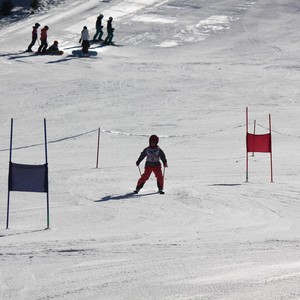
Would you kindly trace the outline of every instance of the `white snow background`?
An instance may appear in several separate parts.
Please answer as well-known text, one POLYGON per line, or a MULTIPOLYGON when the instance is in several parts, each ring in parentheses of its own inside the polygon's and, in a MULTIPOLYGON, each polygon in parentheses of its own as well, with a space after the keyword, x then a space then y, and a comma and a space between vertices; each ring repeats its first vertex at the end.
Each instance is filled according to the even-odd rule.
POLYGON ((66 0, 62 5, 4 26, 0 31, 0 90, 1 100, 0 123, 0 224, 0 299, 29 300, 56 299, 166 299, 194 300, 208 299, 300 299, 300 153, 299 112, 300 53, 299 49, 300 1, 294 0, 66 0), (9 152, 10 118, 14 118, 14 128, 12 162, 34 164, 44 164, 43 118, 47 119, 50 202, 50 229, 46 230, 46 194, 11 192, 10 228, 5 230, 9 152), (165 195, 156 194, 156 179, 152 176, 139 195, 131 196, 140 175, 135 162, 152 134, 157 134, 169 164, 165 176, 165 195), (93 37, 96 18, 100 12, 104 14, 104 26, 109 16, 114 16, 115 42, 121 47, 90 47, 99 53, 96 58, 78 58, 70 56, 72 50, 80 48, 78 41, 82 26, 87 25, 93 37), (252 133, 254 119, 257 123, 256 133, 268 133, 268 114, 272 115, 272 128, 274 183, 270 183, 270 159, 267 153, 249 154, 249 183, 245 182, 246 151, 245 146, 245 108, 249 106, 249 128, 252 133), (31 28, 35 22, 49 26, 48 43, 58 40, 64 56, 39 56, 20 52, 26 49, 31 39, 31 28), (97 130, 101 127, 100 163, 96 169, 97 130))

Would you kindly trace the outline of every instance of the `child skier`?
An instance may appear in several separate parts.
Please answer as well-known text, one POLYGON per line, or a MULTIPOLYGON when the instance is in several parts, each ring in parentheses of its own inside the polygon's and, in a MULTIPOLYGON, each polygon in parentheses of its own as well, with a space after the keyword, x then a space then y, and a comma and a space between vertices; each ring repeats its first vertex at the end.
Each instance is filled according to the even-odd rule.
POLYGON ((113 44, 112 40, 114 36, 113 31, 114 33, 114 27, 113 29, 112 24, 113 18, 111 17, 109 17, 109 20, 107 22, 107 36, 104 41, 104 44, 110 45, 113 44))
POLYGON ((41 28, 41 34, 40 41, 41 39, 41 44, 38 49, 38 53, 45 53, 48 46, 47 39, 47 32, 49 28, 46 24, 42 30, 41 28))
POLYGON ((31 28, 33 28, 32 33, 32 40, 28 47, 29 48, 25 51, 28 52, 33 52, 32 49, 33 45, 35 44, 38 37, 38 35, 37 31, 40 25, 39 23, 35 23, 35 25, 31 28))
POLYGON ((138 181, 134 193, 138 193, 140 189, 144 186, 145 183, 149 178, 152 172, 155 174, 157 181, 157 186, 159 190, 159 193, 164 194, 163 190, 164 184, 164 179, 162 173, 160 159, 163 163, 164 167, 168 167, 166 157, 162 149, 160 149, 158 145, 159 139, 157 135, 151 135, 149 139, 149 146, 142 151, 136 163, 137 167, 146 156, 145 170, 138 181))
POLYGON ((93 38, 93 41, 102 41, 103 32, 102 28, 103 28, 102 24, 103 14, 101 14, 97 17, 96 26, 96 32, 93 38))

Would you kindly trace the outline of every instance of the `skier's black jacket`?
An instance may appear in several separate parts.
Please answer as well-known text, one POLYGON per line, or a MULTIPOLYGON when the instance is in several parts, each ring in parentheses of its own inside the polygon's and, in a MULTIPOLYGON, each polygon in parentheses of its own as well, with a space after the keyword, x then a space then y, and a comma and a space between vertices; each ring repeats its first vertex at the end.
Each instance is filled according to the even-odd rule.
POLYGON ((145 166, 149 166, 153 167, 157 166, 161 166, 160 160, 162 161, 165 166, 167 164, 167 160, 165 154, 162 149, 159 148, 159 146, 154 146, 156 147, 149 146, 142 151, 136 163, 138 164, 146 157, 147 157, 146 161, 145 166))

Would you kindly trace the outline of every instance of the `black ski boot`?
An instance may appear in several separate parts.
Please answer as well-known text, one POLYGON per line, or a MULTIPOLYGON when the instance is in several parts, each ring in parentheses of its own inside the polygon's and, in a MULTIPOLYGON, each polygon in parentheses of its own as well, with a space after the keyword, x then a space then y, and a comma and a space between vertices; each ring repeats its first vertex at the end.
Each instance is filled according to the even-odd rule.
POLYGON ((136 190, 135 188, 134 192, 136 195, 140 190, 141 189, 143 188, 144 184, 143 182, 140 186, 136 186, 136 190))

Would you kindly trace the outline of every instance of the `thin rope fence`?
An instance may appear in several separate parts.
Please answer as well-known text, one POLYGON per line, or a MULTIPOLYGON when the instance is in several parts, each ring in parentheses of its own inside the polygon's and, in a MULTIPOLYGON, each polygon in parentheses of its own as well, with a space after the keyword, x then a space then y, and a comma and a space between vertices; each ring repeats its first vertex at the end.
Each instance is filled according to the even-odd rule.
MULTIPOLYGON (((177 138, 194 137, 207 135, 219 133, 242 128, 246 126, 246 124, 239 124, 241 125, 232 126, 224 129, 220 129, 211 131, 201 132, 189 135, 190 134, 172 135, 159 135, 159 137, 164 138, 177 138)), ((48 141, 48 144, 51 144, 63 142, 73 139, 76 139, 99 131, 99 128, 93 129, 88 131, 65 137, 50 141, 48 141)), ((136 134, 113 130, 100 129, 101 132, 107 134, 127 136, 132 137, 148 137, 150 134, 136 134)), ((44 143, 36 143, 38 144, 33 144, 16 147, 13 148, 13 150, 19 150, 23 149, 36 147, 40 146, 44 146, 44 143)), ((277 131, 272 129, 271 131, 278 134, 287 136, 291 137, 300 138, 300 136, 290 134, 277 131)), ((9 151, 9 148, 0 149, 0 152, 9 151)), ((259 124, 255 124, 265 129, 269 129, 264 126, 259 124)), ((252 122, 248 124, 255 123, 252 122)))
MULTIPOLYGON (((280 135, 288 136, 289 137, 300 138, 300 136, 295 135, 287 133, 285 133, 275 130, 272 129, 271 131, 280 135)), ((269 130, 268 128, 262 125, 258 124, 256 124, 262 128, 269 130)))

